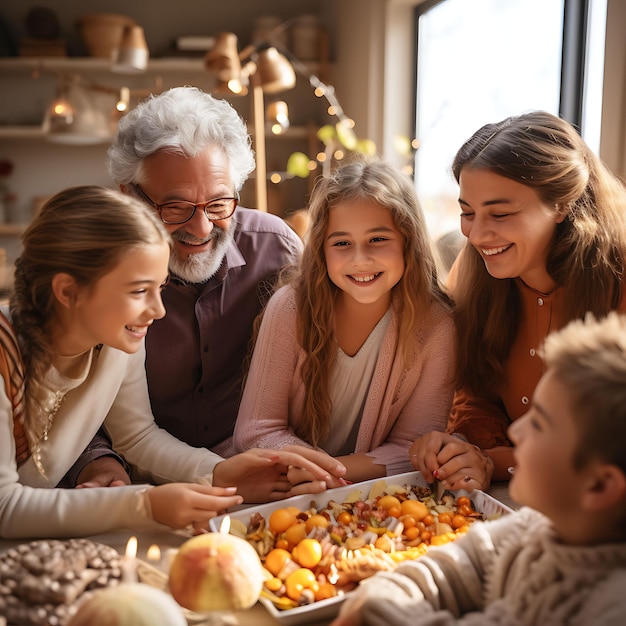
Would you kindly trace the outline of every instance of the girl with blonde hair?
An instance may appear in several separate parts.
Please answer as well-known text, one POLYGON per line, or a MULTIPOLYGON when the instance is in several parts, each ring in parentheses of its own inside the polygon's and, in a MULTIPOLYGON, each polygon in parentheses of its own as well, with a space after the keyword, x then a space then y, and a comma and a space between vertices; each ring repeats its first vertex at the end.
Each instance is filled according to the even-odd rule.
POLYGON ((290 443, 323 449, 347 467, 345 478, 353 482, 411 470, 407 448, 416 437, 433 429, 445 429, 453 391, 454 331, 449 301, 439 283, 435 258, 422 211, 410 178, 383 161, 356 160, 338 168, 330 177, 318 180, 310 201, 310 224, 301 263, 267 305, 256 342, 235 428, 235 443, 239 451, 251 446, 280 448, 290 443))

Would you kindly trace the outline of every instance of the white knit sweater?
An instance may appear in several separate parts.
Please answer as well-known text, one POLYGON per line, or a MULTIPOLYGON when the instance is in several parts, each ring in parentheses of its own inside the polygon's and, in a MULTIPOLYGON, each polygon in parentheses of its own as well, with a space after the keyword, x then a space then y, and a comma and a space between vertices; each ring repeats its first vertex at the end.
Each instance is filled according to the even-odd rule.
POLYGON ((415 561, 402 563, 393 573, 381 573, 363 582, 355 593, 348 597, 341 610, 361 604, 362 624, 369 626, 447 626, 453 624, 467 626, 624 626, 626 618, 626 543, 590 546, 568 546, 558 542, 548 518, 533 510, 525 508, 516 513, 493 522, 475 523, 467 535, 449 545, 430 549, 427 555, 415 561))
POLYGON ((75 490, 54 488, 103 424, 112 440, 114 448, 149 482, 196 481, 211 474, 215 465, 221 458, 205 449, 192 448, 156 426, 151 412, 144 367, 145 353, 143 346, 133 356, 106 346, 86 362, 87 371, 74 381, 68 380, 64 388, 70 388, 60 409, 56 415, 47 441, 41 443, 42 463, 46 472, 46 478, 39 473, 31 456, 17 469, 11 403, 5 392, 5 386, 0 380, 0 537, 9 538, 34 537, 64 537, 97 534, 119 528, 150 529, 166 528, 153 520, 145 495, 146 485, 75 490))

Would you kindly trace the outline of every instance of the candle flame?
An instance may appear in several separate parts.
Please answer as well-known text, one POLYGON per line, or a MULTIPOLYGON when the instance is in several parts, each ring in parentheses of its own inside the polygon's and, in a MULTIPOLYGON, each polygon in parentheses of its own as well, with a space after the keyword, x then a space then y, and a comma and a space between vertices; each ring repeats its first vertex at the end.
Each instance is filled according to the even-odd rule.
POLYGON ((159 561, 161 558, 161 551, 158 545, 152 544, 148 549, 146 555, 148 560, 155 561, 159 561))
POLYGON ((122 582, 127 584, 136 583, 138 580, 136 567, 137 567, 136 559, 137 549, 137 539, 135 536, 131 536, 126 544, 125 556, 121 565, 122 573, 122 582))
POLYGON ((231 523, 230 516, 226 515, 223 519, 220 525, 219 532, 221 533, 228 534, 230 530, 231 523))
POLYGON ((137 539, 135 536, 131 536, 128 541, 126 547, 125 556, 129 558, 135 558, 137 554, 137 539))

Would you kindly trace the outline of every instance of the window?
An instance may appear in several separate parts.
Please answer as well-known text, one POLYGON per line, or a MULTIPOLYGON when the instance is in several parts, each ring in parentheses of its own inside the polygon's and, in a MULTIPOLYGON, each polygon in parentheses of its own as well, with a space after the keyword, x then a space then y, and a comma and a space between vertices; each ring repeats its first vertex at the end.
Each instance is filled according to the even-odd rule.
POLYGON ((417 190, 427 215, 431 234, 436 238, 447 232, 458 228, 457 186, 450 172, 450 165, 457 150, 470 135, 482 125, 533 109, 542 109, 559 114, 564 5, 562 0, 445 0, 437 3, 430 2, 417 8, 417 63, 416 136, 420 144, 415 156, 415 178, 417 190))
POLYGON ((591 0, 589 13, 587 51, 585 67, 585 82, 583 92, 582 135, 592 150, 598 154, 600 153, 600 137, 602 114, 602 99, 604 72, 604 65, 606 30, 607 0, 591 0))

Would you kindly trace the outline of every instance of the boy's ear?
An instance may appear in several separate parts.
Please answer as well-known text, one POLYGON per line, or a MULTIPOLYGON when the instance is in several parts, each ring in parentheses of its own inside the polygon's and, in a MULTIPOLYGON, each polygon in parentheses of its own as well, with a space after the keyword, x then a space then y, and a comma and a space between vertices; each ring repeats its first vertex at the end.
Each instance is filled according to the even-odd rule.
POLYGON ((74 278, 70 275, 66 273, 56 273, 52 280, 52 292, 59 303, 66 308, 71 308, 72 304, 75 302, 78 295, 78 287, 74 278))
POLYGON ((613 507, 623 505, 626 500, 626 476, 622 470, 616 465, 605 463, 598 463, 595 467, 586 481, 587 483, 582 496, 582 505, 585 510, 590 511, 602 511, 613 507))

